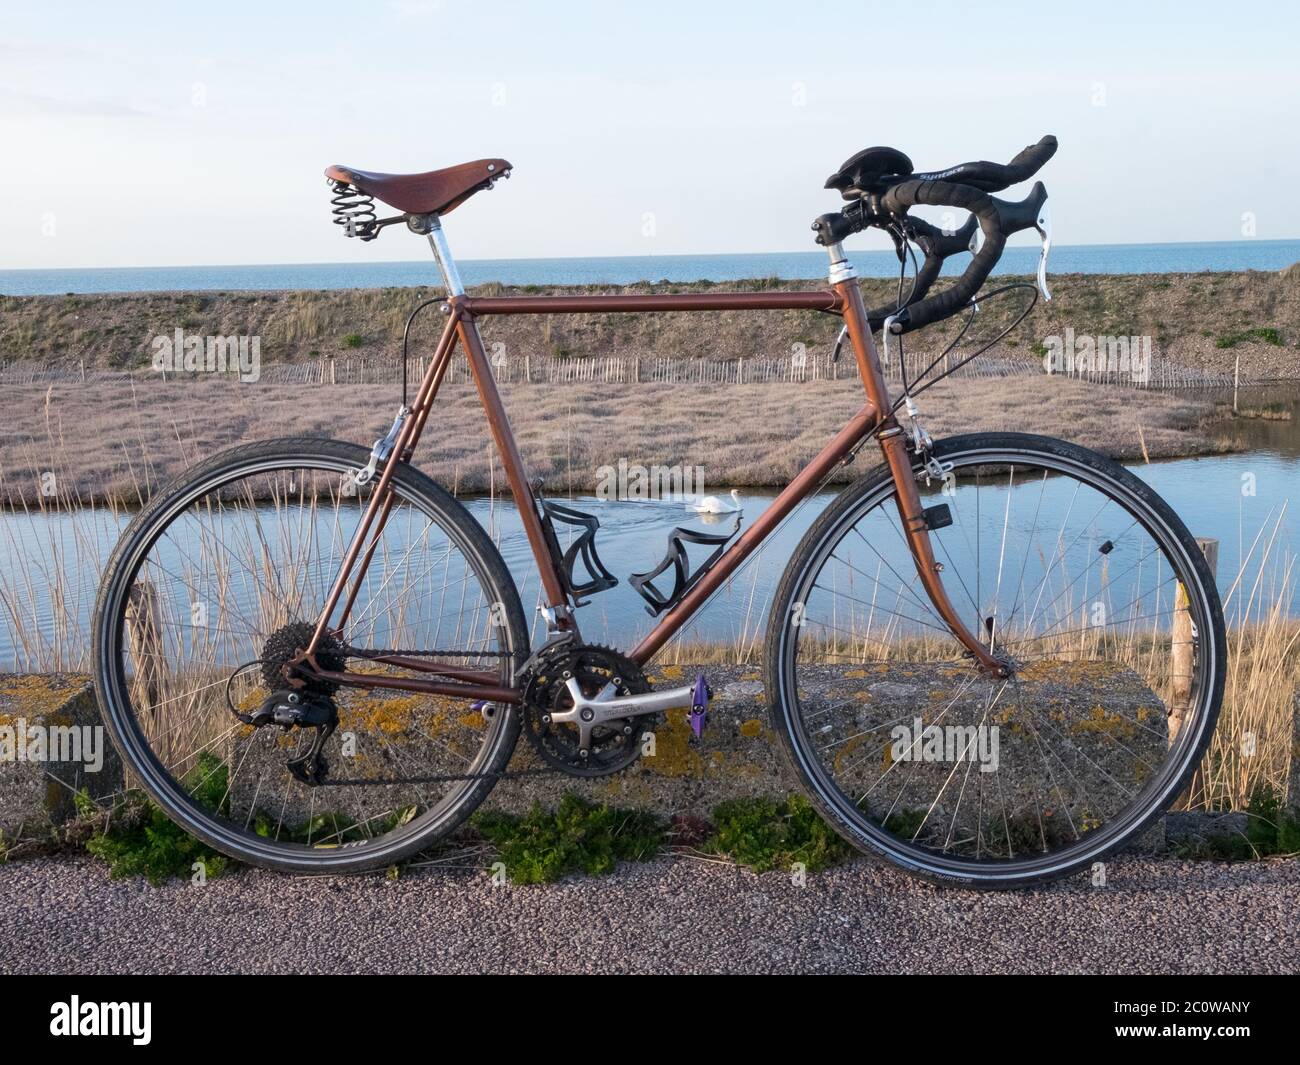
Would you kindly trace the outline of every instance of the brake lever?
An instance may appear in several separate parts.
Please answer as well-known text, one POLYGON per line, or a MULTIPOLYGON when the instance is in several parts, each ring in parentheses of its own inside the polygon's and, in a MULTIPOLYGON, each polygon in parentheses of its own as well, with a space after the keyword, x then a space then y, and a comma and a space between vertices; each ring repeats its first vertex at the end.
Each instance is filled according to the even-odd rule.
POLYGON ((1049 201, 1045 198, 1037 214, 1037 218, 1034 227, 1040 236, 1041 242, 1041 250, 1037 273, 1037 285, 1045 300, 1050 301, 1052 297, 1047 284, 1047 268, 1052 240, 1051 214, 1049 201))

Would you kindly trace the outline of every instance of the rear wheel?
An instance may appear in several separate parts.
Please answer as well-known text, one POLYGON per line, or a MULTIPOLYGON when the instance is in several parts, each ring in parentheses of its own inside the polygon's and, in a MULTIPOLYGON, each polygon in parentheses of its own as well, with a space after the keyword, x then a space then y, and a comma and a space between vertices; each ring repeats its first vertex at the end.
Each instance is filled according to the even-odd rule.
MULTIPOLYGON (((449 834, 482 801, 509 760, 519 733, 518 714, 503 706, 480 712, 463 699, 376 688, 324 689, 313 696, 333 703, 338 725, 322 749, 328 768, 319 782, 301 780, 290 765, 316 737, 314 728, 249 727, 234 715, 254 711, 278 688, 279 664, 309 637, 375 486, 354 482, 369 453, 355 444, 288 438, 235 449, 212 458, 159 495, 129 526, 108 564, 96 610, 94 677, 107 727, 137 784, 177 823, 223 853, 257 865, 294 872, 345 872, 390 864, 449 834)), ((462 505, 428 478, 404 464, 393 475, 394 504, 340 639, 342 660, 353 648, 448 652, 437 660, 491 675, 508 686, 513 667, 527 658, 527 631, 517 591, 493 542, 462 505)), ((349 670, 400 676, 398 668, 352 656, 349 670)))
POLYGON ((999 888, 1048 879, 1082 868, 1126 841, 1132 841, 1185 790, 1210 740, 1223 692, 1225 641, 1220 602, 1203 555, 1177 516, 1140 479, 1100 455, 1061 441, 1018 434, 979 434, 939 442, 933 455, 949 469, 942 480, 913 469, 925 504, 937 521, 931 537, 949 597, 969 629, 1012 667, 1009 679, 982 673, 936 614, 918 580, 900 523, 893 482, 883 467, 849 487, 818 519, 799 546, 778 589, 768 635, 767 688, 773 723, 792 765, 821 811, 848 840, 926 878, 999 888))

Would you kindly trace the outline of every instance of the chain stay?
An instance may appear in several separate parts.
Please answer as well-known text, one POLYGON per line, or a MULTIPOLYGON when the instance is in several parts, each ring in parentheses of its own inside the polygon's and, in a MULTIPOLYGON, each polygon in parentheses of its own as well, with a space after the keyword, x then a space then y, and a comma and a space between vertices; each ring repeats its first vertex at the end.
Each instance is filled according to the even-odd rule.
MULTIPOLYGON (((494 780, 509 779, 555 773, 554 768, 539 768, 472 774, 443 774, 394 778, 326 780, 315 783, 316 787, 364 786, 371 787, 410 784, 445 783, 490 779, 494 780)), ((508 658, 513 657, 512 652, 427 649, 393 649, 359 648, 345 644, 341 646, 341 653, 348 657, 364 658, 368 660, 392 656, 409 657, 451 657, 508 658)))

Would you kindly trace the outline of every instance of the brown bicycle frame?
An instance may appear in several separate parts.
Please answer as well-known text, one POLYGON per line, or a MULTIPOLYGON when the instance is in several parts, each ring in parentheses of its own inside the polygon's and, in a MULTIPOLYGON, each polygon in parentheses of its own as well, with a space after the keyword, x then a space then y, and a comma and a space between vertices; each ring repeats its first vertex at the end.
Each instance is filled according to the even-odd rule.
POLYGON ((463 348, 538 570, 546 603, 557 612, 559 629, 574 627, 564 586, 545 542, 541 516, 478 330, 477 318, 495 315, 620 312, 634 313, 739 310, 813 310, 840 314, 844 318, 866 396, 866 403, 644 637, 629 656, 640 665, 648 662, 836 465, 850 460, 870 435, 877 439, 896 486, 899 513, 918 576, 939 615, 983 669, 1002 676, 1004 668, 962 623, 941 582, 903 428, 897 423, 858 284, 852 277, 819 291, 661 295, 597 295, 510 297, 451 296, 445 303, 447 323, 342 564, 303 659, 319 677, 349 686, 390 688, 494 702, 519 703, 519 689, 501 685, 498 674, 394 655, 370 659, 440 678, 432 680, 321 670, 313 653, 326 632, 341 633, 394 502, 390 484, 398 464, 410 462, 458 343, 463 348), (344 605, 337 624, 329 624, 341 599, 344 605))

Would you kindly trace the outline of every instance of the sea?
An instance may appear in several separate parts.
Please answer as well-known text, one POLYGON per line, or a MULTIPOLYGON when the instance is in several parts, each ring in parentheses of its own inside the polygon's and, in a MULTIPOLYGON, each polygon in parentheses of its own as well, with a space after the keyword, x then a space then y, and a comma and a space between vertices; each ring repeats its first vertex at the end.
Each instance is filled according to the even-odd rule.
MULTIPOLYGON (((0 295, 48 295, 133 292, 303 290, 431 286, 438 276, 431 260, 391 262, 264 264, 205 266, 0 270, 0 295)), ((740 254, 474 260, 458 261, 463 281, 471 286, 493 281, 513 286, 624 285, 640 282, 722 282, 758 278, 809 280, 825 277, 827 261, 823 251, 740 254)), ((1191 273, 1206 271, 1277 271, 1300 261, 1300 240, 1245 240, 1228 242, 1068 245, 1053 248, 1048 273, 1116 274, 1191 273)), ((892 251, 854 251, 850 257, 861 276, 896 277, 900 266, 892 251)), ((996 274, 1031 275, 1037 268, 1037 246, 1007 247, 996 274)), ((959 273, 964 266, 964 257, 953 257, 945 273, 959 273)))

